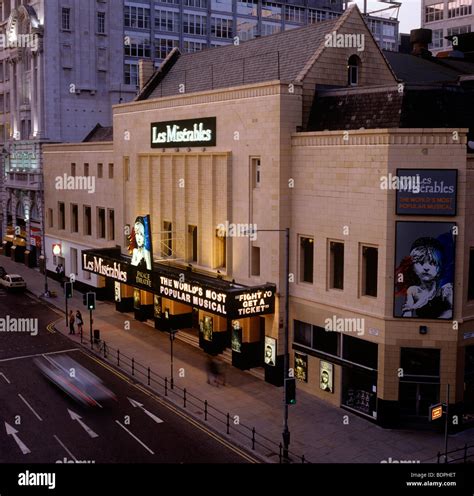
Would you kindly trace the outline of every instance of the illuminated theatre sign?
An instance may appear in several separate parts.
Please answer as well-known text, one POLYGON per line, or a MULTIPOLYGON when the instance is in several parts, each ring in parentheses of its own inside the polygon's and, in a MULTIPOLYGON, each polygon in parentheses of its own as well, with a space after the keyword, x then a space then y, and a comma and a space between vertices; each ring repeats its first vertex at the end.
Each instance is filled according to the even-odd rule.
POLYGON ((201 147, 216 146, 216 117, 209 117, 208 118, 181 120, 173 121, 157 122, 151 124, 151 148, 174 148, 182 146, 191 147, 201 147))
POLYGON ((91 250, 82 252, 83 270, 106 277, 133 287, 146 290, 158 296, 172 300, 230 319, 239 319, 274 313, 276 286, 272 284, 246 288, 241 286, 236 286, 221 280, 215 282, 212 278, 195 274, 188 274, 177 268, 154 266, 152 271, 143 272, 128 260, 122 257, 119 250, 91 250))

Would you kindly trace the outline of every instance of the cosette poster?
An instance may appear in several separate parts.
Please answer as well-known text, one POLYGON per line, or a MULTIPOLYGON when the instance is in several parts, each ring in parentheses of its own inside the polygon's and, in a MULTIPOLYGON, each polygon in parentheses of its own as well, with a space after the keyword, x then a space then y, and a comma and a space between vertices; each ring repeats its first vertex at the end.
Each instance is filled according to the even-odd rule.
POLYGON ((432 319, 453 319, 454 282, 455 242, 454 228, 457 224, 448 222, 397 222, 396 235, 395 289, 394 317, 432 319))

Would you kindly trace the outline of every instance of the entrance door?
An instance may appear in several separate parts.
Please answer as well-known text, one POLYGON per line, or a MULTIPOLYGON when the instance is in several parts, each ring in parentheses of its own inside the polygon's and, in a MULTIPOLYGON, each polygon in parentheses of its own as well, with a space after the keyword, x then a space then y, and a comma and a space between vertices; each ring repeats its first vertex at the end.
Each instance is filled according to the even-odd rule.
POLYGON ((430 406, 439 402, 439 384, 425 383, 400 382, 399 396, 400 410, 401 415, 406 417, 429 418, 429 408, 430 406))

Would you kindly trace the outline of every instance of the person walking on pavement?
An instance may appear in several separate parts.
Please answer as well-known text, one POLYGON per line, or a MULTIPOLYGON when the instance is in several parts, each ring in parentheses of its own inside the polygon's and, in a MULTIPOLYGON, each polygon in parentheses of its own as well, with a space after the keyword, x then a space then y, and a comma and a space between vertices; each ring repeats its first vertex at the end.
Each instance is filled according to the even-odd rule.
POLYGON ((78 333, 82 336, 83 330, 83 320, 81 312, 78 310, 77 309, 76 315, 75 322, 77 326, 78 333))
POLYGON ((72 309, 69 313, 69 334, 75 335, 75 330, 74 326, 75 322, 75 317, 73 312, 72 309))

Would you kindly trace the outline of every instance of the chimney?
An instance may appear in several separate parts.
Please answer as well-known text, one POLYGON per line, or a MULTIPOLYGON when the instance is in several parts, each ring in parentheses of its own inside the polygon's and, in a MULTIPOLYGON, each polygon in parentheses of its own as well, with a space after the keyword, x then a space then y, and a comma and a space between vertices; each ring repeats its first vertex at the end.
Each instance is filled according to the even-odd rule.
POLYGON ((152 60, 148 59, 139 59, 139 90, 141 91, 152 76, 155 71, 154 64, 152 60))
POLYGON ((428 49, 428 45, 432 42, 432 29, 427 29, 422 28, 418 29, 411 30, 410 35, 410 42, 412 49, 412 55, 422 56, 431 55, 428 49))

